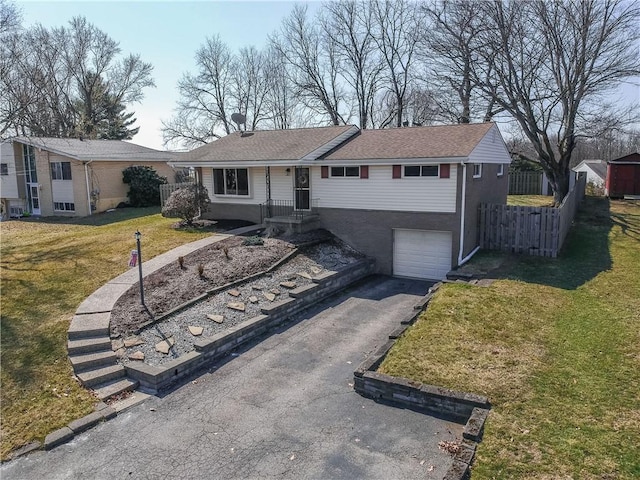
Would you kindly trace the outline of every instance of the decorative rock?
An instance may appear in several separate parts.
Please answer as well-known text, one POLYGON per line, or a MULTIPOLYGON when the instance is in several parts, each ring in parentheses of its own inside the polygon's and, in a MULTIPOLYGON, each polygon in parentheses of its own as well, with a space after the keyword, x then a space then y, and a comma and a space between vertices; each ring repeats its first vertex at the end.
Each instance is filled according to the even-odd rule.
POLYGON ((278 289, 274 288, 275 289, 271 289, 270 292, 275 295, 279 295, 281 293, 278 289))
POLYGON ((236 289, 234 289, 227 292, 228 294, 235 297, 238 297, 242 294, 236 289))
POLYGON ((202 335, 204 329, 203 327, 195 326, 188 326, 188 329, 190 333, 194 336, 198 336, 202 335))
POLYGON ((221 323, 224 322, 224 316, 220 315, 214 315, 210 314, 206 317, 210 320, 212 320, 217 323, 221 323))
POLYGON ((227 307, 231 309, 244 312, 245 310, 245 304, 241 302, 231 302, 227 304, 227 307))
POLYGON ((298 274, 299 276, 309 280, 313 279, 312 278, 312 276, 306 272, 299 272, 298 274))
POLYGON ((263 296, 268 300, 272 302, 275 300, 275 295, 272 293, 267 292, 263 292, 263 296))
POLYGON ((249 300, 252 303, 256 303, 258 302, 258 298, 255 296, 251 296, 250 295, 249 300))
POLYGON ((320 273, 321 273, 321 269, 317 267, 311 267, 310 270, 312 273, 312 274, 316 275, 320 273))
POLYGON ((128 356, 129 359, 132 360, 140 361, 144 361, 145 357, 145 356, 144 352, 140 351, 136 351, 128 356))
POLYGON ((223 323, 224 319, 223 315, 208 314, 207 317, 208 318, 213 321, 219 324, 223 323))
POLYGON ((164 354, 168 354, 170 349, 175 343, 174 337, 170 337, 166 340, 160 342, 155 345, 156 352, 157 351, 164 354))
POLYGON ((297 286, 295 282, 291 281, 284 281, 286 282, 281 282, 279 285, 285 288, 289 289, 293 289, 297 286))
POLYGON ((251 289, 252 288, 254 290, 261 291, 262 289, 262 287, 257 285, 252 285, 251 289))
POLYGON ((115 355, 119 358, 124 358, 126 355, 126 350, 124 347, 117 350, 115 350, 115 355))
POLYGON ((111 340, 112 351, 116 351, 124 347, 124 341, 121 339, 111 340))
POLYGON ((145 342, 138 337, 136 336, 132 336, 127 338, 124 340, 124 347, 129 348, 135 346, 144 344, 145 342))

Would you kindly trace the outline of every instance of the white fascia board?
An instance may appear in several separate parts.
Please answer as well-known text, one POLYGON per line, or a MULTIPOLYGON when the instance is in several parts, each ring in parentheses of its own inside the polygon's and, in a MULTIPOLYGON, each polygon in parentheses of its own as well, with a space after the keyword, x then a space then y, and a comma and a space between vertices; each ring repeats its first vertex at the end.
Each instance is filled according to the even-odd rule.
POLYGON ((300 160, 301 162, 312 161, 327 153, 336 147, 340 145, 353 136, 360 132, 360 129, 354 125, 352 125, 351 128, 334 138, 330 141, 324 145, 310 152, 304 156, 300 160))
POLYGON ((407 158, 385 159, 360 159, 338 160, 340 159, 317 160, 313 162, 304 162, 303 165, 349 166, 352 165, 378 165, 382 166, 395 165, 407 165, 452 164, 458 164, 467 163, 468 157, 441 157, 437 158, 407 158))
POLYGON ((197 167, 220 168, 245 168, 256 167, 279 166, 293 166, 300 165, 300 161, 294 160, 280 160, 258 161, 252 161, 192 161, 166 162, 173 167, 197 167))

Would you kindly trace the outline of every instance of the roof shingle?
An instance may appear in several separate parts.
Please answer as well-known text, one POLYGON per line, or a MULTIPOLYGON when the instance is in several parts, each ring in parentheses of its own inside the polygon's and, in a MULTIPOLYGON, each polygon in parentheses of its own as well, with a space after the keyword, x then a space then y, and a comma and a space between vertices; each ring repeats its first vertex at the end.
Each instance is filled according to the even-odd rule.
POLYGON ((324 158, 328 160, 392 159, 429 158, 466 157, 470 154, 480 141, 494 125, 493 123, 478 123, 472 124, 400 128, 373 130, 362 130, 360 135, 355 136, 324 158))
POLYGON ((13 140, 16 141, 61 154, 80 160, 130 160, 167 161, 172 160, 175 156, 174 152, 156 150, 128 142, 117 140, 83 140, 71 138, 33 137, 18 137, 13 140))
POLYGON ((181 157, 179 161, 254 161, 277 160, 298 160, 329 143, 337 137, 353 128, 352 125, 296 129, 243 132, 234 132, 213 142, 195 149, 181 157))

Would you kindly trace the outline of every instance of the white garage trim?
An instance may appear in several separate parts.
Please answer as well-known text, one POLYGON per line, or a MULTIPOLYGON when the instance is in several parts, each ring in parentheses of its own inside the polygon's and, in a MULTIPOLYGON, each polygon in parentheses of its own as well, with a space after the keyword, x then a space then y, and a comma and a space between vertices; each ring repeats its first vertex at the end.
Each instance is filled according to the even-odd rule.
POLYGON ((452 247, 452 232, 447 231, 414 230, 408 229, 394 229, 393 258, 393 274, 396 276, 436 280, 444 279, 446 275, 451 269, 452 247))

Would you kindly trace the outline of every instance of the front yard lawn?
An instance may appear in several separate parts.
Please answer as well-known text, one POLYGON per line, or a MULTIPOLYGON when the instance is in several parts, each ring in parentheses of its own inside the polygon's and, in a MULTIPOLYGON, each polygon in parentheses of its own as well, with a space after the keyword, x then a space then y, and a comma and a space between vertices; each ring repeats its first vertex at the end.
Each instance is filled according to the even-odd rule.
POLYGON ((139 229, 142 234, 143 261, 185 243, 205 237, 212 233, 176 231, 170 227, 176 220, 161 217, 157 208, 145 209, 125 209, 81 219, 36 219, 2 222, 1 271, 0 289, 2 299, 1 324, 1 457, 5 459, 10 451, 34 440, 43 440, 47 434, 73 420, 91 412, 96 400, 75 381, 67 356, 66 339, 69 323, 78 305, 97 288, 127 269, 130 250, 135 248, 134 232, 139 229))
POLYGON ((513 206, 521 206, 544 207, 554 207, 554 196, 536 195, 508 195, 507 200, 507 204, 513 206))
POLYGON ((397 343, 380 368, 383 373, 488 396, 493 405, 472 472, 472 479, 537 479, 566 478, 631 479, 640 478, 640 204, 587 196, 561 256, 557 259, 485 253, 472 260, 498 281, 486 288, 464 284, 447 284, 437 292, 428 309, 397 343))

